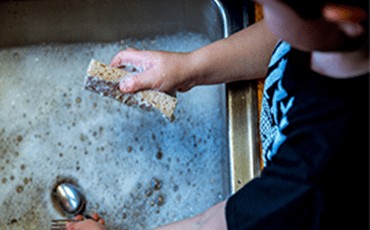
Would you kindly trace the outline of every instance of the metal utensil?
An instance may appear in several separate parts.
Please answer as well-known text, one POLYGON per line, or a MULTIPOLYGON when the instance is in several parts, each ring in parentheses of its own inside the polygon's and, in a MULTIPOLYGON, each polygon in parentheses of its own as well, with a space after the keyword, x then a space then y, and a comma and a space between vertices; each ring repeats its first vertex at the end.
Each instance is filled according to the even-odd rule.
POLYGON ((86 202, 84 197, 77 187, 71 184, 67 183, 63 183, 59 185, 58 185, 55 192, 55 195, 61 207, 67 214, 74 215, 81 214, 85 206, 86 202))
POLYGON ((52 220, 51 229, 52 230, 65 230, 66 228, 66 224, 69 222, 73 223, 75 222, 79 222, 79 221, 71 219, 66 219, 64 220, 52 220))

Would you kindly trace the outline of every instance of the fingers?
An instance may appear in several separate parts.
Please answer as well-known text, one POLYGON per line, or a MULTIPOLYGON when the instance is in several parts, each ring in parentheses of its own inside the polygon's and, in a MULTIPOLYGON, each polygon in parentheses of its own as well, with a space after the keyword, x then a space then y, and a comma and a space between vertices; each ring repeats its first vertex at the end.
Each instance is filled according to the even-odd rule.
POLYGON ((98 221, 99 219, 99 215, 96 213, 95 213, 91 216, 93 220, 98 221))
MULTIPOLYGON (((130 63, 137 67, 143 68, 144 72, 135 74, 120 83, 120 90, 124 93, 134 93, 141 90, 148 89, 154 89, 167 92, 178 88, 178 85, 186 83, 187 76, 189 75, 189 71, 183 67, 188 61, 189 56, 185 54, 165 52, 163 51, 141 51, 133 49, 129 49, 124 51, 120 51, 113 59, 110 65, 114 67, 117 67, 123 63, 130 63)), ((192 87, 186 86, 181 91, 187 91, 192 87)))
POLYGON ((128 61, 128 62, 132 61, 132 58, 135 57, 135 53, 131 51, 134 51, 134 49, 130 49, 132 48, 126 50, 122 50, 118 53, 115 56, 112 60, 110 64, 111 67, 114 67, 121 64, 121 62, 128 61))
POLYGON ((66 230, 75 230, 77 227, 82 226, 89 226, 93 224, 94 223, 91 223, 92 220, 102 225, 105 225, 105 223, 104 219, 101 219, 99 215, 96 213, 94 213, 91 218, 93 218, 88 220, 83 221, 84 219, 85 218, 81 215, 78 215, 73 218, 75 220, 80 221, 82 222, 72 223, 67 223, 66 226, 66 230))
POLYGON ((78 230, 76 229, 85 230, 106 230, 106 228, 99 222, 95 222, 94 220, 90 219, 84 221, 73 223, 67 223, 66 226, 66 230, 78 230))
POLYGON ((140 51, 135 49, 130 48, 119 52, 113 59, 110 64, 110 66, 115 67, 120 65, 123 63, 130 63, 137 67, 141 67, 146 72, 140 73, 133 75, 128 79, 122 82, 120 86, 120 90, 125 93, 134 93, 137 91, 144 89, 153 88, 153 79, 150 73, 148 73, 150 68, 153 63, 151 61, 151 57, 150 53, 144 51, 140 51))
POLYGON ((105 223, 104 219, 99 219, 98 222, 99 223, 103 225, 105 225, 105 223))
POLYGON ((153 86, 153 77, 150 70, 146 72, 140 73, 133 75, 129 78, 126 80, 121 82, 120 86, 120 90, 124 93, 133 93, 140 90, 152 88, 156 88, 154 87, 153 86))
POLYGON ((111 67, 115 67, 121 65, 121 63, 131 63, 135 66, 139 66, 146 70, 151 67, 150 66, 150 55, 148 55, 148 53, 144 51, 140 51, 132 48, 128 48, 130 49, 122 50, 114 56, 110 64, 111 67))
POLYGON ((85 218, 81 215, 78 215, 76 216, 72 219, 79 221, 85 220, 83 219, 85 218))
POLYGON ((99 223, 103 225, 105 225, 105 223, 104 219, 101 219, 99 215, 97 214, 99 213, 95 213, 92 215, 92 219, 99 223))

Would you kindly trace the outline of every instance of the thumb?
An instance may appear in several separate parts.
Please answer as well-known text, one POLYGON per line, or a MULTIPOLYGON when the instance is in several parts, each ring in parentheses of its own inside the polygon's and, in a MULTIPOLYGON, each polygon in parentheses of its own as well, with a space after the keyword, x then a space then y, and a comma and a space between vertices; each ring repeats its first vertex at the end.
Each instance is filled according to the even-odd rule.
POLYGON ((146 89, 153 88, 153 82, 154 80, 150 73, 151 72, 150 70, 145 72, 144 72, 133 75, 128 78, 120 83, 120 90, 124 93, 134 93, 140 90, 146 89))

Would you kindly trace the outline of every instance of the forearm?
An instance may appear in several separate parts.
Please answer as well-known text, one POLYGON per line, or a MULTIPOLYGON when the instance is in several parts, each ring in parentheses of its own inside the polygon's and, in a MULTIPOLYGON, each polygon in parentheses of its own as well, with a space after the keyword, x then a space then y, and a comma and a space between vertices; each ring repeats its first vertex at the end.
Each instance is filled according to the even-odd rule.
POLYGON ((226 201, 224 201, 219 203, 202 213, 196 216, 163 226, 154 230, 227 230, 225 215, 225 211, 226 201))
POLYGON ((215 84, 243 80, 256 79, 264 77, 266 75, 270 58, 274 48, 278 40, 271 32, 263 20, 238 32, 227 38, 220 40, 191 53, 191 60, 194 67, 194 71, 193 75, 196 79, 197 85, 210 84, 215 84))

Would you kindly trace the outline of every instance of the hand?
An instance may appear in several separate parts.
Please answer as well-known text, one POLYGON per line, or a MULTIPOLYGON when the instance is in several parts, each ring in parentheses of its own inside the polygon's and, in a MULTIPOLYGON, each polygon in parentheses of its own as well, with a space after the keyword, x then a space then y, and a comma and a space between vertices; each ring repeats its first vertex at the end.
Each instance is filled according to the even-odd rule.
POLYGON ((92 219, 90 219, 84 220, 84 217, 82 215, 78 215, 73 219, 78 220, 82 222, 71 223, 67 223, 66 226, 66 230, 106 230, 105 226, 104 228, 105 222, 105 221, 99 217, 100 216, 96 213, 95 212, 92 216, 92 219))
POLYGON ((133 93, 140 90, 147 89, 155 89, 168 92, 177 90, 178 91, 183 92, 187 91, 196 85, 195 79, 192 75, 192 69, 190 53, 178 53, 159 51, 141 51, 131 48, 120 52, 115 56, 109 66, 115 67, 121 65, 121 63, 131 63, 135 66, 142 68, 144 72, 133 75, 127 80, 121 83, 120 90, 125 93, 133 93))

